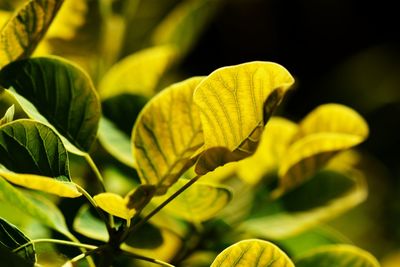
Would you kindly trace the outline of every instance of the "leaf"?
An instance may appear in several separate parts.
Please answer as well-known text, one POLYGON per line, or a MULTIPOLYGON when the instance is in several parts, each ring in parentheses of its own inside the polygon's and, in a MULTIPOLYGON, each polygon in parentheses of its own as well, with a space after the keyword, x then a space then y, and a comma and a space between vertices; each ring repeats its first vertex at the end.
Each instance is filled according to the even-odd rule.
POLYGON ((203 143, 203 139, 198 110, 192 101, 193 92, 196 87, 203 78, 201 77, 195 77, 170 86, 149 101, 138 117, 132 133, 132 148, 134 157, 136 161, 138 174, 143 184, 147 184, 156 186, 158 195, 164 194, 171 185, 174 184, 184 171, 194 164, 193 158, 196 152, 203 143))
POLYGON ((81 194, 71 182, 68 163, 68 157, 67 152, 61 141, 55 133, 45 125, 35 121, 23 119, 11 122, 0 127, 0 163, 6 167, 0 168, 0 175, 13 183, 29 188, 43 191, 65 197, 79 197, 81 194))
MULTIPOLYGON (((17 93, 25 98, 33 104, 36 108, 48 121, 52 125, 56 128, 56 130, 81 151, 88 152, 96 137, 98 125, 101 113, 99 100, 92 83, 90 79, 85 72, 76 66, 66 61, 59 58, 34 58, 11 63, 0 71, 0 84, 7 88, 12 87, 17 93)), ((29 109, 28 114, 46 123, 29 109)))
POLYGON ((211 265, 211 267, 260 267, 264 266, 273 267, 294 267, 294 265, 284 252, 272 243, 266 241, 255 239, 247 239, 234 244, 223 251, 219 254, 211 265))
MULTIPOLYGON (((217 186, 200 182, 197 182, 183 192, 164 208, 164 210, 173 215, 191 222, 198 223, 211 219, 228 204, 232 197, 232 193, 227 187, 217 186)), ((153 198, 153 203, 159 205, 179 189, 187 183, 188 179, 179 179, 168 191, 168 193, 160 197, 153 198)))
MULTIPOLYGON (((93 215, 90 211, 89 206, 85 204, 79 210, 74 220, 73 225, 74 230, 83 235, 92 239, 107 242, 109 238, 107 230, 105 225, 103 221, 93 215)), ((144 249, 153 248, 157 248, 163 244, 163 239, 162 232, 156 227, 151 224, 147 223, 142 227, 139 232, 129 236, 124 244, 125 247, 132 247, 144 249)))
POLYGON ((361 249, 354 246, 348 245, 332 245, 330 246, 324 246, 309 252, 298 259, 296 263, 296 267, 312 267, 316 266, 323 267, 355 267, 353 266, 362 267, 379 267, 380 265, 378 261, 369 253, 361 249))
POLYGON ((204 134, 204 151, 196 166, 196 173, 204 174, 231 161, 238 161, 251 155, 255 152, 261 137, 263 128, 275 109, 281 101, 284 95, 294 81, 288 71, 278 64, 270 62, 251 62, 233 66, 221 68, 212 73, 199 84, 194 93, 194 103, 198 106, 201 116, 201 122, 204 134))
POLYGON ((21 59, 29 57, 45 34, 48 28, 56 15, 64 0, 31 0, 18 10, 2 29, 0 35, 0 69, 11 62, 21 59))
POLYGON ((109 153, 118 160, 123 163, 130 167, 135 168, 135 164, 134 159, 131 148, 131 142, 128 136, 116 127, 111 121, 104 117, 101 117, 99 125, 98 138, 101 144, 107 151, 109 153))
POLYGON ((176 53, 174 48, 170 46, 156 46, 139 51, 123 59, 117 63, 106 73, 101 81, 100 80, 99 90, 101 98, 104 99, 123 93, 142 94, 140 95, 150 96, 154 95, 156 87, 161 77, 172 64, 175 53, 176 53))
POLYGON ((339 152, 348 149, 357 145, 364 141, 368 135, 368 126, 364 119, 352 109, 338 104, 328 104, 319 106, 302 120, 299 125, 299 131, 293 139, 291 146, 288 149, 278 171, 280 177, 278 190, 274 194, 275 198, 305 181, 316 171, 322 167, 339 152))
POLYGON ((272 117, 267 124, 264 129, 260 143, 255 153, 251 156, 239 162, 238 163, 238 175, 246 182, 250 184, 255 185, 261 181, 264 176, 278 168, 279 164, 285 156, 290 142, 297 131, 297 125, 289 120, 279 117, 272 117))
POLYGON ((101 193, 93 197, 93 198, 98 206, 102 209, 110 214, 124 219, 129 220, 133 217, 136 212, 136 210, 134 209, 130 209, 127 207, 128 201, 126 198, 122 198, 121 196, 114 193, 107 192, 105 193, 101 193))
MULTIPOLYGON (((19 229, 5 220, 0 217, 0 246, 6 248, 11 251, 30 241, 30 239, 23 234, 19 229)), ((15 253, 17 254, 26 261, 32 266, 36 263, 36 253, 33 244, 29 245, 15 253)))
POLYGON ((179 52, 179 56, 183 57, 189 52, 191 47, 193 46, 205 27, 221 5, 221 1, 215 0, 186 0, 178 4, 157 27, 154 31, 152 38, 155 45, 175 45, 179 52))
POLYGON ((24 212, 33 217, 39 221, 43 224, 67 236, 71 236, 67 227, 63 216, 56 206, 45 198, 30 194, 24 194, 19 190, 10 185, 7 181, 0 177, 0 199, 5 202, 7 202, 12 205, 16 208, 24 212))
POLYGON ((4 124, 8 123, 12 121, 14 117, 15 109, 14 105, 11 105, 7 110, 4 116, 0 120, 0 126, 4 124))
POLYGON ((11 252, 11 251, 0 244, 0 262, 1 262, 7 266, 29 267, 35 266, 33 264, 20 257, 16 254, 11 252))
POLYGON ((241 225, 241 229, 263 238, 282 239, 291 237, 307 230, 323 222, 334 218, 364 201, 367 195, 367 188, 364 177, 358 172, 354 170, 347 173, 341 173, 329 170, 318 172, 311 180, 285 195, 278 201, 279 209, 277 212, 248 220, 241 225), (320 193, 323 189, 323 194, 320 193))

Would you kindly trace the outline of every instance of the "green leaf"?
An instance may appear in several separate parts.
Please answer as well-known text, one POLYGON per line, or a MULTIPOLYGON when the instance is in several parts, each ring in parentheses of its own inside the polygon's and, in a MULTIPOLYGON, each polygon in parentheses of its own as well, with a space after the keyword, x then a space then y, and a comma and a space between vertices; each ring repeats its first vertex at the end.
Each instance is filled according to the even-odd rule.
POLYGON ((99 85, 99 90, 101 98, 104 99, 123 93, 130 93, 150 96, 154 95, 156 87, 161 77, 168 69, 171 65, 176 51, 172 46, 156 46, 139 51, 123 59, 114 65, 104 76, 99 85))
MULTIPOLYGON (((19 229, 5 220, 0 217, 0 246, 6 248, 11 251, 30 241, 30 239, 23 234, 19 229)), ((31 245, 25 247, 16 253, 25 260, 32 266, 36 263, 36 253, 33 244, 29 244, 31 245)))
POLYGON ((218 69, 200 83, 194 93, 194 103, 198 106, 201 116, 201 122, 204 134, 204 151, 196 166, 196 173, 204 174, 231 161, 237 161, 252 155, 258 146, 265 124, 281 101, 284 95, 294 81, 289 72, 279 64, 268 62, 252 62, 218 69))
POLYGON ((294 267, 294 265, 284 252, 272 243, 266 241, 255 239, 250 239, 241 241, 229 247, 220 253, 211 265, 211 267, 260 267, 264 266, 273 267, 294 267))
MULTIPOLYGON (((183 192, 164 208, 168 213, 191 222, 198 223, 211 219, 228 204, 232 197, 232 193, 227 187, 217 186, 200 182, 197 182, 183 192)), ((179 179, 168 191, 166 195, 154 198, 152 202, 158 205, 165 201, 169 197, 187 183, 188 179, 179 179)))
POLYGON ((123 163, 130 167, 135 168, 135 164, 134 159, 131 148, 131 142, 129 137, 123 132, 117 128, 113 122, 102 116, 100 120, 99 127, 98 138, 101 144, 107 151, 109 153, 118 160, 123 163))
POLYGON ((309 178, 314 173, 322 167, 339 152, 348 149, 357 145, 364 141, 367 137, 369 132, 367 123, 360 115, 350 108, 337 104, 326 104, 318 107, 307 115, 299 124, 299 131, 294 137, 290 146, 287 150, 279 168, 278 173, 280 177, 279 183, 279 187, 274 193, 274 197, 278 197, 287 191, 297 186, 309 178))
MULTIPOLYGON (((98 125, 101 114, 101 106, 96 92, 90 79, 85 72, 78 67, 66 61, 59 58, 35 58, 14 62, 8 65, 0 71, 0 84, 4 87, 8 88, 12 87, 17 93, 25 98, 33 104, 39 112, 52 125, 57 129, 57 131, 81 151, 88 152, 96 137, 98 125)), ((27 114, 45 123, 45 121, 29 109, 27 114)), ((26 107, 24 102, 21 107, 26 107)))
POLYGON ((323 222, 334 218, 359 204, 366 199, 367 193, 367 188, 364 177, 358 172, 354 170, 347 173, 341 173, 330 170, 326 170, 318 173, 309 181, 285 195, 279 200, 275 200, 275 205, 278 205, 278 211, 274 213, 247 220, 241 226, 242 229, 263 238, 284 239, 295 235, 305 231, 323 222), (323 188, 323 194, 320 193, 323 188))
POLYGON ((147 184, 156 186, 158 195, 164 194, 171 185, 174 184, 184 171, 194 164, 194 159, 196 152, 203 143, 203 139, 198 110, 193 103, 193 91, 203 78, 201 77, 195 77, 170 86, 149 101, 138 117, 132 133, 133 153, 136 161, 138 173, 143 184, 147 184))
POLYGON ((13 61, 29 57, 45 34, 48 28, 55 17, 63 2, 63 0, 31 0, 18 10, 2 29, 0 35, 0 68, 13 61))
POLYGON ((68 237, 72 236, 71 235, 67 227, 63 216, 56 206, 51 202, 45 198, 36 195, 23 193, 19 190, 15 188, 5 180, 0 177, 0 199, 5 202, 7 202, 12 205, 16 208, 35 218, 43 224, 63 234, 68 237))
POLYGON ((32 263, 18 256, 17 254, 13 253, 7 248, 0 244, 0 262, 6 266, 11 266, 26 267, 30 267, 34 266, 32 263))
POLYGON ((296 267, 312 267, 316 266, 321 267, 353 267, 355 266, 360 267, 379 267, 380 265, 376 258, 369 253, 361 249, 354 246, 348 245, 332 245, 330 246, 321 247, 310 252, 300 257, 296 262, 296 267))
POLYGON ((185 56, 193 46, 205 27, 221 5, 222 1, 216 0, 186 0, 179 3, 157 27, 154 32, 152 37, 154 45, 175 45, 178 49, 180 58, 181 57, 185 56))
POLYGON ((8 123, 12 121, 14 117, 15 109, 14 105, 13 105, 9 107, 6 112, 4 116, 0 120, 0 126, 4 124, 8 123))
POLYGON ((35 121, 23 119, 14 121, 0 127, 0 163, 4 165, 0 170, 0 175, 13 183, 27 187, 66 197, 79 197, 81 194, 71 182, 68 163, 68 157, 67 152, 61 141, 55 133, 45 125, 35 121))
MULTIPOLYGON (((108 233, 105 225, 103 221, 93 215, 90 210, 89 206, 85 204, 79 210, 74 220, 73 225, 74 230, 83 235, 92 239, 106 242, 108 239, 108 233)), ((151 224, 147 223, 140 229, 140 231, 132 235, 130 235, 124 244, 125 247, 139 248, 144 249, 155 248, 161 246, 163 243, 163 237, 160 230, 156 227, 151 224)))

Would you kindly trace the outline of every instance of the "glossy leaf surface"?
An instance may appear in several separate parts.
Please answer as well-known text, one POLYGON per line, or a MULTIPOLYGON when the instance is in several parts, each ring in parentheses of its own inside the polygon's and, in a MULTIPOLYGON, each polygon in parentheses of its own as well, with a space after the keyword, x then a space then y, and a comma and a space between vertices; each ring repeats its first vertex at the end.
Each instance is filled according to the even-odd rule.
POLYGON ((312 267, 316 266, 323 267, 333 267, 331 266, 340 267, 379 267, 380 265, 373 255, 361 249, 354 246, 346 245, 333 245, 331 246, 327 246, 316 249, 300 257, 296 262, 296 267, 312 267))
MULTIPOLYGON (((71 142, 77 148, 85 152, 89 150, 96 137, 98 125, 101 113, 101 109, 97 94, 90 79, 85 72, 76 66, 64 60, 57 58, 35 58, 11 63, 0 71, 0 82, 2 86, 8 88, 12 87, 15 91, 33 104, 42 116, 46 118, 48 122, 56 128, 58 132, 71 142)), ((35 116, 35 119, 44 120, 36 116, 35 116)))
POLYGON ((157 188, 157 194, 164 194, 168 188, 177 180, 184 171, 194 164, 192 160, 196 152, 203 143, 203 139, 198 110, 193 104, 192 96, 194 90, 202 79, 201 77, 197 77, 172 85, 164 90, 150 101, 141 112, 137 120, 132 134, 133 152, 136 161, 138 173, 143 184, 155 185, 157 188))
POLYGON ((45 125, 35 121, 23 119, 12 122, 0 127, 0 163, 4 165, 0 170, 0 175, 13 183, 27 187, 67 197, 77 197, 81 195, 76 188, 71 182, 68 163, 68 157, 67 152, 61 141, 55 133, 45 125))
POLYGON ((2 29, 0 35, 0 68, 13 61, 29 57, 45 34, 48 28, 55 17, 63 2, 63 0, 30 0, 20 9, 13 16, 2 29))
MULTIPOLYGON (((15 226, 11 224, 4 219, 0 218, 0 245, 12 251, 22 245, 30 241, 30 239, 26 236, 15 226)), ((18 255, 33 266, 36 261, 36 255, 35 250, 33 244, 27 246, 16 253, 19 254, 18 255)))
POLYGON ((15 111, 15 107, 13 104, 11 107, 10 105, 10 109, 9 107, 6 112, 2 118, 0 120, 0 126, 7 123, 11 122, 13 120, 15 111))
POLYGON ((260 267, 264 266, 273 267, 294 267, 294 265, 285 253, 272 243, 266 241, 255 239, 251 239, 247 240, 244 240, 234 244, 223 251, 219 254, 211 265, 211 267, 260 267))
POLYGON ((248 157, 254 153, 260 140, 264 126, 275 109, 281 101, 285 93, 294 82, 293 78, 286 69, 276 63, 266 62, 252 62, 239 65, 221 68, 213 72, 198 85, 194 94, 194 102, 199 108, 204 137, 204 151, 196 167, 196 173, 204 174, 231 161, 236 161, 248 157))

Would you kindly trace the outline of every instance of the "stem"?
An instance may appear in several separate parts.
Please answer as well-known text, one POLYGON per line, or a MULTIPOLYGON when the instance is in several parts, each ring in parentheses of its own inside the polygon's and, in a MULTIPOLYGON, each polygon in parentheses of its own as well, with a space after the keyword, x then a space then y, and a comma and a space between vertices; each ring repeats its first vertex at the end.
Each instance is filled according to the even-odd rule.
POLYGON ((94 173, 103 192, 107 192, 106 191, 104 183, 104 180, 99 170, 91 157, 87 152, 84 156, 85 159, 88 164, 91 168, 94 173))
POLYGON ((54 239, 35 239, 37 240, 32 240, 20 246, 12 251, 14 253, 30 245, 36 244, 39 243, 52 243, 64 245, 69 246, 71 246, 83 248, 91 250, 93 250, 97 248, 97 246, 95 246, 87 244, 77 243, 69 241, 54 239))
POLYGON ((102 211, 89 193, 83 188, 79 185, 75 183, 74 183, 78 190, 78 191, 82 193, 90 203, 96 210, 101 219, 105 222, 107 229, 109 234, 111 234, 112 230, 111 231, 112 227, 109 221, 105 216, 103 211, 102 211))
POLYGON ((131 251, 122 250, 122 252, 131 257, 136 259, 145 261, 157 264, 163 266, 170 267, 174 267, 174 265, 172 265, 166 262, 159 260, 147 257, 130 252, 131 251))
MULTIPOLYGON (((86 153, 84 156, 84 157, 86 161, 89 165, 94 173, 101 187, 103 192, 106 192, 106 189, 104 184, 104 180, 99 170, 90 155, 91 154, 86 153)), ((111 228, 113 228, 115 227, 113 215, 109 214, 109 224, 111 228)))
POLYGON ((186 184, 179 189, 167 199, 157 207, 145 217, 135 225, 131 228, 126 231, 122 236, 121 240, 124 241, 128 236, 130 234, 134 232, 147 222, 163 208, 178 196, 184 191, 196 182, 202 176, 198 175, 197 176, 188 181, 186 184))
MULTIPOLYGON (((68 232, 67 232, 63 233, 63 234, 72 241, 79 244, 81 243, 74 235, 68 232)), ((89 267, 95 267, 95 264, 92 258, 93 257, 89 257, 85 260, 87 260, 89 267)), ((88 251, 84 248, 80 248, 81 252, 85 253, 88 251)))
POLYGON ((98 252, 100 249, 100 247, 97 248, 93 250, 87 251, 78 255, 70 260, 68 261, 71 263, 75 263, 93 254, 98 252))

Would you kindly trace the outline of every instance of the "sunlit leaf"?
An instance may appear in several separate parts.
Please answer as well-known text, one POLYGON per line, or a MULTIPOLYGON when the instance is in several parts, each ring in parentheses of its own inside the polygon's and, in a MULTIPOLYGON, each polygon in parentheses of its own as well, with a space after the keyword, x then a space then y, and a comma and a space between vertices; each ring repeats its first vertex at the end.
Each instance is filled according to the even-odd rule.
POLYGON ((220 253, 211 265, 211 267, 260 267, 264 266, 275 267, 294 267, 294 265, 285 253, 272 243, 266 241, 255 239, 250 239, 241 241, 229 247, 220 253))
POLYGON ((297 133, 297 125, 294 123, 286 119, 278 117, 272 117, 267 124, 264 129, 260 143, 255 153, 251 156, 243 160, 238 163, 238 174, 245 182, 255 185, 267 174, 278 168, 280 162, 286 155, 286 151, 292 138, 297 133))
POLYGON ((155 45, 161 45, 165 44, 174 45, 178 48, 180 58, 183 56, 189 51, 200 35, 209 21, 213 16, 222 2, 218 0, 186 0, 177 5, 157 27, 155 30, 152 38, 155 45))
POLYGON ((203 78, 197 77, 172 85, 153 98, 145 107, 140 114, 137 120, 132 134, 133 152, 136 161, 138 173, 143 184, 155 185, 158 189, 156 193, 160 195, 165 193, 169 186, 176 182, 182 173, 195 163, 191 160, 203 142, 202 134, 198 111, 195 105, 193 105, 193 92, 196 87, 203 78))
POLYGON ((215 252, 211 251, 196 251, 182 261, 181 265, 183 266, 200 267, 209 267, 217 255, 215 252))
POLYGON ((38 122, 23 119, 12 122, 0 127, 0 163, 4 165, 0 170, 0 175, 13 183, 27 187, 67 197, 77 197, 81 195, 71 181, 69 170, 67 152, 61 141, 55 133, 48 127, 38 122))
POLYGON ((376 258, 369 253, 361 249, 354 246, 346 245, 332 245, 318 248, 300 257, 296 262, 296 267, 312 267, 316 266, 321 267, 333 267, 331 266, 340 267, 379 267, 380 265, 376 258))
POLYGON ((2 29, 0 35, 0 68, 13 61, 29 57, 45 34, 49 26, 63 3, 63 0, 31 0, 18 10, 2 29))
POLYGON ((278 189, 274 194, 278 196, 305 181, 316 171, 322 167, 339 152, 348 149, 357 145, 364 141, 368 135, 368 127, 364 119, 352 109, 338 104, 328 104, 319 106, 302 120, 299 125, 299 130, 287 151, 278 171, 280 178, 280 184, 278 189))
POLYGON ((7 109, 7 110, 5 114, 0 120, 0 126, 7 123, 12 121, 14 117, 15 110, 15 106, 13 105, 11 106, 7 109))
MULTIPOLYGON (((11 224, 4 219, 0 218, 0 245, 12 251, 22 245, 30 241, 30 239, 23 234, 17 227, 11 224)), ((36 255, 33 243, 17 252, 16 253, 22 258, 31 264, 32 267, 36 261, 36 255)))
POLYGON ((45 36, 46 39, 51 38, 72 39, 75 35, 78 28, 82 26, 85 22, 85 17, 88 11, 88 5, 87 0, 64 0, 64 4, 63 4, 53 22, 50 26, 45 36))
POLYGON ((318 173, 311 180, 290 192, 279 200, 280 211, 267 215, 245 221, 241 226, 245 230, 264 238, 268 238, 279 239, 291 237, 309 229, 314 226, 331 219, 356 206, 366 199, 367 193, 367 188, 364 177, 356 170, 348 171, 348 173, 342 173, 331 171, 322 171, 318 173))
POLYGON ((99 90, 101 98, 104 99, 123 93, 131 93, 149 96, 154 95, 156 87, 161 77, 171 65, 176 50, 170 46, 158 46, 156 47, 148 48, 135 53, 123 59, 114 65, 105 75, 101 81, 99 86, 99 90))
POLYGON ((252 62, 234 66, 226 67, 216 70, 201 82, 196 89, 194 95, 194 102, 200 109, 202 127, 204 134, 204 151, 196 167, 196 173, 204 174, 231 161, 236 161, 248 157, 254 153, 260 140, 264 126, 275 109, 279 104, 289 87, 293 84, 294 80, 287 70, 278 64, 269 62, 252 62))
POLYGON ((122 197, 119 195, 113 193, 107 192, 105 193, 101 193, 93 197, 98 206, 105 211, 112 215, 128 220, 130 220, 136 212, 136 210, 134 209, 130 209, 127 207, 128 201, 127 199, 122 197))
MULTIPOLYGON (((100 117, 100 105, 97 94, 89 77, 78 67, 64 60, 57 58, 33 58, 12 63, 3 68, 0 73, 0 82, 2 86, 7 88, 12 87, 19 94, 31 102, 36 108, 57 130, 61 134, 77 148, 85 152, 89 150, 96 137, 98 125, 100 117)), ((36 119, 43 120, 43 118, 37 118, 36 113, 28 111, 36 119)), ((25 102, 22 106, 25 108, 25 102)))
POLYGON ((8 11, 2 10, 0 10, 0 27, 1 29, 12 15, 12 13, 8 11))
MULTIPOLYGON (((195 223, 206 221, 212 218, 228 204, 231 198, 231 192, 227 187, 217 186, 200 182, 197 182, 183 192, 164 208, 168 213, 195 223)), ((153 203, 160 204, 179 189, 186 184, 188 180, 184 179, 179 179, 168 191, 168 193, 160 197, 153 198, 153 203)))
POLYGON ((45 198, 37 196, 30 194, 23 194, 22 192, 15 188, 5 180, 0 177, 0 199, 12 205, 16 208, 22 211, 38 220, 43 224, 67 236, 71 236, 66 225, 65 221, 63 216, 56 206, 45 198))
POLYGON ((128 166, 134 168, 135 166, 134 159, 131 148, 131 142, 129 137, 123 132, 116 127, 113 122, 104 117, 103 116, 100 120, 98 134, 98 138, 103 147, 113 156, 120 161, 128 166))

